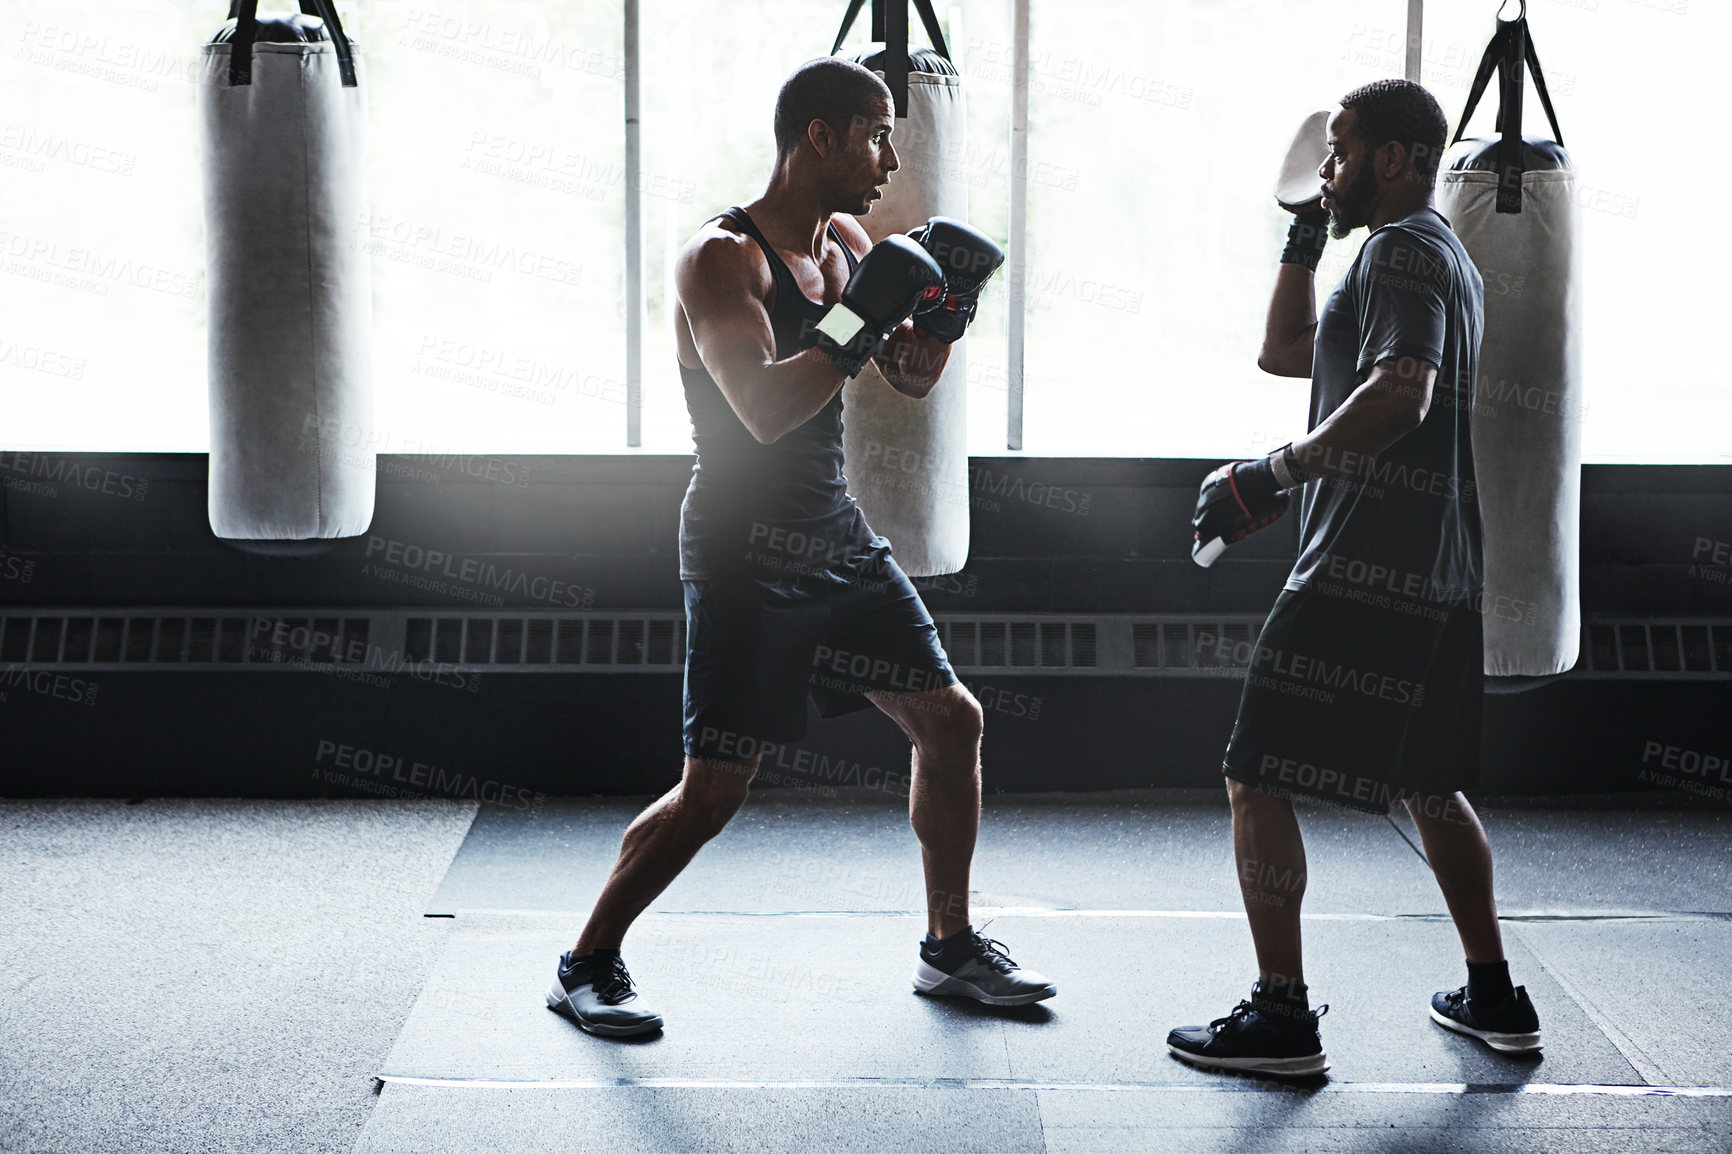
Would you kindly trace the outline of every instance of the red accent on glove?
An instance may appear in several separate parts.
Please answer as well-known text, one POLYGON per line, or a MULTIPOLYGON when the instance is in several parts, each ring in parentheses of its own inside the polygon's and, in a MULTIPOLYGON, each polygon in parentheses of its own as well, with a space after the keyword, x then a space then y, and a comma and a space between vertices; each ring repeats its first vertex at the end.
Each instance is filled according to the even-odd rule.
POLYGON ((1235 479, 1236 465, 1229 467, 1228 474, 1229 486, 1235 500, 1244 516, 1248 519, 1253 519, 1249 509, 1239 493, 1235 479))

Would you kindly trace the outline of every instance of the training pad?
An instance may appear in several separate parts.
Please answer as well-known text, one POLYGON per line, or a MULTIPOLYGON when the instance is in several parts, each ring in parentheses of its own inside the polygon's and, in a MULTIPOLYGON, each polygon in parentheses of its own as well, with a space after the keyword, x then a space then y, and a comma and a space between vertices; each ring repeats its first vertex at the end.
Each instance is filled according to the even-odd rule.
MULTIPOLYGON (((1236 914, 1243 907, 1232 863, 1230 816, 1214 790, 1205 802, 1147 801, 1132 807, 1109 803, 1055 805, 1004 795, 988 795, 972 871, 974 903, 982 907, 1190 909, 1236 914)), ((924 908, 919 845, 909 829, 906 803, 893 795, 846 788, 836 800, 802 789, 757 789, 723 835, 705 847, 700 862, 680 875, 656 902, 657 911, 729 911, 763 913, 785 910, 901 913, 924 908)), ((620 834, 642 807, 643 800, 551 799, 536 814, 484 804, 425 912, 453 916, 467 909, 566 911, 588 908, 615 861, 620 834)), ((1379 817, 1301 804, 1312 871, 1331 880, 1307 898, 1308 912, 1444 912, 1431 875, 1398 833, 1379 817)), ((1524 905, 1528 893, 1515 888, 1504 895, 1524 905)))
MULTIPOLYGON (((662 1035, 627 1045, 601 1043, 543 1006, 560 950, 568 949, 582 919, 463 912, 380 1073, 384 1076, 516 1080, 652 1078, 793 1081, 808 1079, 1003 1078, 1064 1081, 1209 1083, 1214 1076, 1169 1059, 1163 1041, 1166 1029, 1218 1018, 1247 994, 1256 967, 1243 914, 1197 917, 997 916, 986 933, 1006 943, 1014 959, 1054 980, 1059 995, 1033 1007, 999 1011, 967 1001, 915 995, 909 983, 924 925, 920 916, 762 916, 651 914, 635 925, 623 954, 642 996, 668 1023, 662 1035)), ((1429 994, 1462 982, 1459 942, 1447 918, 1306 921, 1306 974, 1315 999, 1332 1005, 1324 1024, 1332 1076, 1342 1081, 1507 1084, 1529 1081, 1632 1085, 1640 1077, 1520 940, 1506 939, 1512 971, 1543 1013, 1548 1046, 1543 1063, 1499 1056, 1430 1022, 1429 994)), ((1670 959, 1654 976, 1667 981, 1680 962, 1670 959)))
POLYGON ((1328 155, 1326 128, 1330 113, 1324 109, 1309 115, 1298 128, 1285 156, 1274 192, 1277 203, 1285 210, 1293 211, 1321 197, 1322 180, 1318 171, 1328 155))
MULTIPOLYGON (((970 528, 966 398, 966 338, 953 344, 946 367, 933 391, 924 399, 909 398, 893 390, 871 364, 843 388, 845 470, 849 488, 874 530, 890 539, 897 562, 912 577, 958 572, 967 561, 970 528)), ((906 117, 897 119, 891 139, 901 164, 869 212, 858 218, 874 243, 893 233, 908 233, 935 215, 967 220, 965 101, 960 78, 938 54, 922 50, 911 54, 906 117)))
POLYGON ((210 414, 209 516, 212 529, 221 538, 272 541, 342 537, 363 534, 371 522, 375 493, 371 364, 371 293, 368 257, 360 228, 366 217, 366 82, 359 49, 351 47, 357 84, 343 86, 335 46, 328 38, 313 42, 254 42, 251 84, 230 86, 231 43, 203 44, 197 100, 200 119, 209 311, 208 363, 210 414))
POLYGON ((1485 325, 1471 415, 1478 497, 1483 527, 1485 571, 1485 673, 1490 676, 1544 676, 1569 670, 1578 660, 1581 625, 1580 576, 1581 435, 1584 406, 1581 366, 1581 310, 1575 174, 1561 148, 1546 141, 1529 142, 1519 213, 1496 212, 1498 173, 1466 166, 1491 163, 1492 155, 1485 141, 1465 141, 1446 154, 1437 189, 1437 204, 1479 269, 1485 285, 1485 325))

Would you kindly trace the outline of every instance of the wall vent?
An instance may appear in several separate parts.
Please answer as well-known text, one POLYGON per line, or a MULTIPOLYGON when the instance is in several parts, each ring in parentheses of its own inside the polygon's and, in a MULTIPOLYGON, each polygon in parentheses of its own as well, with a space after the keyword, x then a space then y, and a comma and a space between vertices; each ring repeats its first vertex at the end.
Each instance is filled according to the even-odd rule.
MULTIPOLYGON (((585 671, 679 673, 683 663, 686 621, 679 611, 493 612, 387 609, 65 609, 11 610, 0 617, 0 665, 76 670, 305 671, 337 666, 388 674, 413 665, 418 671, 511 672, 585 671)), ((1248 666, 1263 614, 935 614, 941 640, 959 672, 1049 676, 1240 677, 1248 666)), ((1603 615, 1584 622, 1581 659, 1570 678, 1668 680, 1732 680, 1732 618, 1649 618, 1603 615)))
POLYGON ((1661 620, 1646 618, 1592 617, 1585 623, 1581 657, 1574 675, 1652 679, 1691 679, 1732 676, 1732 620, 1677 619, 1661 620))

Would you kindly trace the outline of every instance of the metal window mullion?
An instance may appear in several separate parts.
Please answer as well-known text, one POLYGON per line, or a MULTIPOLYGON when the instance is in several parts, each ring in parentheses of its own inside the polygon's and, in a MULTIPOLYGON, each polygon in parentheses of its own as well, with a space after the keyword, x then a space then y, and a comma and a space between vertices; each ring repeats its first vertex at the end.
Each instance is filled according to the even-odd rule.
POLYGON ((642 170, 640 81, 639 0, 623 0, 623 49, 625 140, 625 219, 626 243, 625 290, 626 353, 626 446, 642 447, 643 284, 642 170))
POLYGON ((1423 19, 1423 0, 1407 0, 1407 17, 1404 78, 1414 83, 1421 83, 1423 19))
POLYGON ((1018 451, 1023 449, 1024 399, 1024 359, 1026 322, 1027 148, 1029 96, 1029 0, 1013 0, 1013 41, 1012 108, 1010 129, 1009 250, 1007 329, 1007 450, 1018 451))

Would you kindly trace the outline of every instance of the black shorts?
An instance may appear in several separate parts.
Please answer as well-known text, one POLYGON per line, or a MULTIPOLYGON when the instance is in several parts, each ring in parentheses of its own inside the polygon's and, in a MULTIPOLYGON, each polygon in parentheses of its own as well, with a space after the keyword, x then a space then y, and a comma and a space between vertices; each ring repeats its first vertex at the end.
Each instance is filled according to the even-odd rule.
POLYGON ((1374 813, 1387 813, 1390 803, 1408 796, 1444 796, 1478 784, 1483 693, 1483 627, 1475 603, 1405 604, 1397 609, 1308 592, 1282 591, 1256 642, 1223 767, 1224 775, 1275 795, 1308 797, 1374 813))
POLYGON ((687 640, 684 691, 684 746, 687 756, 742 760, 802 738, 806 734, 808 697, 826 718, 867 707, 866 691, 930 692, 958 682, 916 588, 887 551, 862 573, 844 581, 822 574, 769 580, 743 577, 684 581, 687 640))

